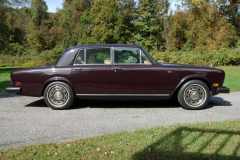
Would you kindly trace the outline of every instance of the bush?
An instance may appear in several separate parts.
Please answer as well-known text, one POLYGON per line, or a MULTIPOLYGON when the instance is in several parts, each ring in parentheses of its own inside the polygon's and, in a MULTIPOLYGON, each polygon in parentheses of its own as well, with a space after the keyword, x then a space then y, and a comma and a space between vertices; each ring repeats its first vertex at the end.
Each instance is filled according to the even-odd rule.
POLYGON ((52 50, 48 50, 41 53, 37 53, 36 51, 30 49, 24 50, 24 52, 20 54, 0 54, 0 67, 11 67, 15 66, 20 67, 31 67, 47 65, 51 65, 55 64, 64 51, 64 50, 66 50, 61 47, 57 47, 52 50))
MULTIPOLYGON (((153 54, 153 57, 157 60, 162 60, 166 62, 175 63, 181 63, 201 65, 210 66, 212 62, 213 66, 234 65, 240 65, 240 50, 230 49, 221 49, 217 51, 212 50, 200 52, 201 51, 189 51, 167 52, 162 52, 155 54, 153 54)), ((56 63, 58 59, 62 54, 64 52, 65 48, 59 47, 57 47, 52 50, 45 51, 39 54, 34 52, 33 50, 25 50, 25 52, 21 55, 18 54, 14 56, 10 55, 12 54, 4 55, 0 54, 0 67, 10 67, 14 66, 21 67, 30 67, 46 65, 52 65, 56 63)))
POLYGON ((166 62, 173 63, 181 63, 192 64, 210 66, 211 64, 211 62, 214 66, 233 65, 239 65, 240 63, 240 52, 239 50, 231 49, 221 49, 217 51, 210 50, 201 52, 197 51, 188 51, 168 52, 162 52, 157 54, 153 54, 153 57, 158 60, 162 60, 166 62))
POLYGON ((10 43, 8 47, 3 51, 3 54, 8 55, 14 56, 18 55, 22 55, 25 51, 25 48, 21 45, 18 43, 10 43))

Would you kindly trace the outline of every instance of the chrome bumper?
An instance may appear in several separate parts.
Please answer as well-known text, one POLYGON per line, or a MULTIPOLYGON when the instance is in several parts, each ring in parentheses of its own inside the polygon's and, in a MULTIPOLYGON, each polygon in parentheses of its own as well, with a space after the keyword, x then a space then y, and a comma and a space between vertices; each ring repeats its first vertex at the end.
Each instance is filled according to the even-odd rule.
POLYGON ((225 87, 218 87, 216 93, 216 94, 223 93, 229 93, 230 91, 230 89, 225 87))
POLYGON ((7 93, 12 93, 21 94, 21 88, 19 87, 10 87, 6 88, 6 90, 7 93))

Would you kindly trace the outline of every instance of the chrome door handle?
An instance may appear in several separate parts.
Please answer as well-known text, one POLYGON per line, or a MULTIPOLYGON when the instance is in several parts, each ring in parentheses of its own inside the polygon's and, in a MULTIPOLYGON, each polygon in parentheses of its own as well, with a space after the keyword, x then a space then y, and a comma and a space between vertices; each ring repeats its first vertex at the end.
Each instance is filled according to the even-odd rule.
POLYGON ((122 70, 122 68, 114 67, 113 70, 122 70))
POLYGON ((73 68, 72 71, 78 71, 82 70, 82 68, 73 68))
POLYGON ((118 70, 122 70, 122 68, 118 67, 113 67, 114 72, 116 72, 118 70))

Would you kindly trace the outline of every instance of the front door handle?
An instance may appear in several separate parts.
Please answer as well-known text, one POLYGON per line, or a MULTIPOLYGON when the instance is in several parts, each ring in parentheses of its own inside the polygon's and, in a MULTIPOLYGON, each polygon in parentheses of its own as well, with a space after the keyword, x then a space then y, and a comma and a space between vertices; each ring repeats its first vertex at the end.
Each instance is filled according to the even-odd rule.
POLYGON ((114 72, 116 72, 118 70, 122 70, 122 68, 118 67, 113 67, 114 72))
POLYGON ((114 67, 113 70, 122 70, 122 68, 116 67, 114 67))

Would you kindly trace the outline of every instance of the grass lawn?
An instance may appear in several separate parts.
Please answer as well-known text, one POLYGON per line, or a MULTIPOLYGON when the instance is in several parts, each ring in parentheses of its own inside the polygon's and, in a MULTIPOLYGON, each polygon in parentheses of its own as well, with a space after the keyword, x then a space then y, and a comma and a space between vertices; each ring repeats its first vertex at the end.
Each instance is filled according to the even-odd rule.
POLYGON ((135 160, 140 159, 217 159, 215 160, 224 159, 240 159, 240 120, 233 120, 235 121, 212 122, 192 124, 176 125, 165 127, 159 127, 134 131, 135 132, 128 132, 124 131, 120 132, 96 137, 88 138, 56 144, 52 143, 21 147, 14 149, 7 149, 0 152, 0 159, 131 159, 135 160))
MULTIPOLYGON (((224 66, 222 67, 216 67, 224 70, 226 74, 224 85, 225 86, 229 88, 230 88, 231 91, 240 91, 240 66, 224 66)), ((10 85, 10 79, 9 75, 11 71, 11 70, 18 69, 17 67, 0 67, 0 92, 4 92, 6 87, 9 87, 10 85)))
POLYGON ((10 74, 12 70, 22 68, 20 67, 0 67, 0 92, 4 92, 6 87, 7 87, 11 86, 10 79, 10 74))
POLYGON ((221 67, 217 67, 215 68, 219 68, 224 70, 226 74, 224 83, 223 85, 231 89, 229 90, 232 91, 240 91, 240 66, 223 66, 221 67))

